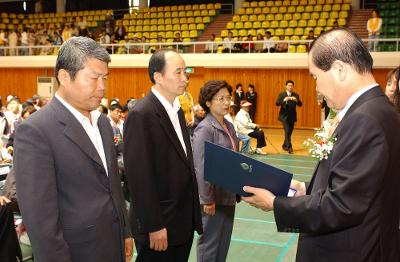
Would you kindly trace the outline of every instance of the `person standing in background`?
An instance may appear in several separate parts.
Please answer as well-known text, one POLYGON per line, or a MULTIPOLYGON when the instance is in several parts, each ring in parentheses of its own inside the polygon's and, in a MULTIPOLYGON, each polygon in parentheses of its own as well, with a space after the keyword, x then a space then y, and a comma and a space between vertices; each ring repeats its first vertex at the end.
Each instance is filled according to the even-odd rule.
MULTIPOLYGON (((373 10, 371 14, 371 18, 369 18, 367 22, 368 38, 370 40, 379 39, 380 32, 382 25, 382 19, 379 15, 377 10, 373 10)), ((371 51, 375 52, 378 45, 378 41, 369 41, 368 44, 368 50, 371 51)))
POLYGON ((183 112, 180 106, 178 96, 184 93, 188 85, 188 78, 184 59, 173 49, 160 49, 151 56, 148 68, 150 80, 153 84, 152 88, 144 98, 140 99, 129 114, 125 123, 124 138, 124 161, 132 202, 130 210, 130 220, 138 254, 137 261, 172 262, 187 262, 189 257, 195 230, 201 235, 202 231, 199 198, 194 168, 191 143, 183 112))
POLYGON ((243 90, 243 87, 241 83, 238 83, 236 86, 234 94, 234 103, 236 106, 236 110, 235 114, 237 114, 239 110, 241 105, 241 101, 244 100, 245 100, 245 94, 243 90))
POLYGON ((393 70, 390 71, 387 76, 387 84, 385 89, 385 93, 388 97, 390 101, 394 104, 396 108, 400 111, 400 83, 399 85, 400 79, 400 67, 398 67, 393 70))
POLYGON ((284 128, 285 138, 282 148, 283 150, 288 151, 289 155, 293 153, 293 149, 291 141, 291 137, 294 127, 294 125, 297 120, 297 115, 296 108, 297 106, 301 107, 302 103, 298 94, 294 92, 293 93, 294 83, 292 80, 286 80, 286 91, 279 94, 275 104, 280 107, 279 116, 278 120, 282 122, 283 128, 284 128))
POLYGON ((248 90, 246 93, 246 99, 248 102, 252 104, 249 109, 249 114, 252 121, 253 122, 255 122, 256 103, 257 101, 257 94, 254 90, 255 88, 253 84, 249 84, 248 86, 248 90))

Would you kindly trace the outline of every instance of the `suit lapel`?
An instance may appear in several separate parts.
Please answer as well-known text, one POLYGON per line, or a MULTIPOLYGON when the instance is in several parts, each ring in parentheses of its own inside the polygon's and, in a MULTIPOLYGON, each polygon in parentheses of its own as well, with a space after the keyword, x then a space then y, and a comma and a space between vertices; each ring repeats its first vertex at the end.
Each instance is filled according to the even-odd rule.
POLYGON ((109 176, 110 176, 111 158, 112 160, 111 153, 114 152, 112 149, 114 146, 112 139, 109 138, 113 136, 114 135, 109 132, 108 120, 106 117, 100 116, 98 122, 98 126, 102 139, 103 146, 105 154, 108 171, 109 176))
POLYGON ((65 126, 64 133, 66 137, 67 137, 88 156, 98 164, 101 166, 103 166, 101 159, 97 151, 86 132, 82 126, 79 122, 65 106, 54 96, 50 104, 55 110, 56 116, 61 123, 65 126))
MULTIPOLYGON (((184 161, 184 162, 190 166, 187 157, 178 137, 171 121, 168 114, 163 106, 156 96, 155 96, 150 90, 149 97, 155 106, 156 111, 160 117, 160 123, 162 127, 176 149, 179 155, 184 161)), ((182 132, 183 134, 183 130, 181 126, 182 132)))

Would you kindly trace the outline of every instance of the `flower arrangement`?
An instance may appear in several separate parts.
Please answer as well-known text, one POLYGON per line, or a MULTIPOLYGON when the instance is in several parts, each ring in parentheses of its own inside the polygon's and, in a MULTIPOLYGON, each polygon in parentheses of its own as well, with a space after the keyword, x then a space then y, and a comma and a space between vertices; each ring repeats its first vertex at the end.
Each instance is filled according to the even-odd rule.
POLYGON ((336 137, 333 137, 332 135, 338 124, 335 117, 336 113, 331 110, 327 119, 323 123, 321 128, 316 129, 316 132, 313 138, 308 138, 303 144, 308 147, 308 150, 311 156, 320 160, 327 159, 333 148, 334 144, 336 141, 336 137))

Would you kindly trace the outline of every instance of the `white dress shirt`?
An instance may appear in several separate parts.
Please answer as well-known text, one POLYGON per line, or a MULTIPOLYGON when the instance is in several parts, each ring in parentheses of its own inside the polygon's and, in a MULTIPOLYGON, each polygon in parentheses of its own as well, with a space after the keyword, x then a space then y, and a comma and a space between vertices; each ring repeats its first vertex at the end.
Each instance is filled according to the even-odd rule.
POLYGON ((187 155, 186 148, 179 120, 178 113, 178 112, 180 108, 180 103, 178 97, 176 97, 172 105, 169 101, 167 101, 153 86, 151 90, 153 93, 161 103, 167 112, 176 133, 178 137, 186 155, 187 155))
POLYGON ((74 116, 82 126, 89 137, 92 143, 96 149, 101 159, 107 175, 108 177, 108 170, 107 165, 102 139, 98 125, 98 120, 101 114, 97 109, 90 112, 91 121, 85 116, 64 100, 56 93, 55 96, 74 116))

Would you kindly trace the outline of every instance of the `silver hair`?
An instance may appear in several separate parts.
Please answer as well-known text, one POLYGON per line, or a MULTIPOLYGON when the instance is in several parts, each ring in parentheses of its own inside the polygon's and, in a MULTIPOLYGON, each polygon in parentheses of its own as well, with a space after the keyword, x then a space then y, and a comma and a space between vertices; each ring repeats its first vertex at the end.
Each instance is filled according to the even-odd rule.
POLYGON ((71 79, 74 80, 76 75, 78 71, 84 68, 84 64, 87 58, 94 58, 104 62, 108 64, 111 61, 110 56, 104 47, 101 46, 92 39, 87 37, 73 37, 68 40, 64 42, 59 51, 56 62, 55 71, 55 76, 57 80, 58 84, 60 84, 58 77, 59 70, 63 69, 67 71, 70 75, 71 79))

